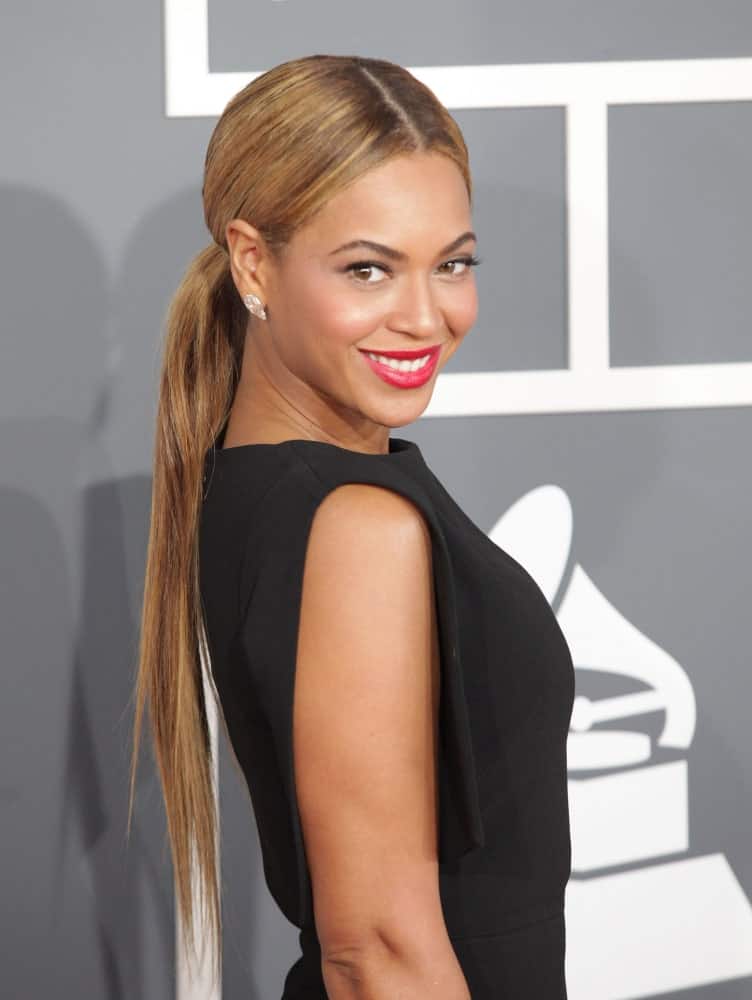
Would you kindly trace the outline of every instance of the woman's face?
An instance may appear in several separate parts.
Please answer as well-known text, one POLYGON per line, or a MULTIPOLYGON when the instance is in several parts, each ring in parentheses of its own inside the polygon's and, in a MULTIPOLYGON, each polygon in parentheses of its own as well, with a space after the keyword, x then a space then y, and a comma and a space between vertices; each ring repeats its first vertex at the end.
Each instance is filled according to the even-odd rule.
POLYGON ((477 319, 477 294, 472 257, 475 247, 468 194, 460 170, 446 157, 436 153, 399 156, 372 170, 331 199, 310 224, 296 233, 279 262, 257 269, 270 319, 252 323, 253 336, 269 363, 270 374, 278 373, 281 392, 290 397, 299 381, 308 387, 298 399, 288 399, 321 426, 326 417, 320 406, 331 407, 355 430, 369 432, 369 424, 398 428, 417 419, 429 403, 438 373, 477 319), (423 372, 409 375, 370 361, 366 352, 400 352, 434 353, 423 372), (346 246, 358 240, 384 245, 382 250, 373 246, 346 246))

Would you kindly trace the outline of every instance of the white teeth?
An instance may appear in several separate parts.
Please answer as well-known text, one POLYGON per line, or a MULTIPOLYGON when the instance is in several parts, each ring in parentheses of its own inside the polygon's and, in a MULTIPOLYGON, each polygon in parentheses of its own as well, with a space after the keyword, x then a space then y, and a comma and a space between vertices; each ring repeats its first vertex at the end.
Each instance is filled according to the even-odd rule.
POLYGON ((388 358, 385 356, 376 354, 372 352, 366 352, 370 358, 397 371, 406 372, 413 372, 418 370, 425 366, 429 360, 430 356, 429 354, 417 359, 411 360, 400 360, 388 358))

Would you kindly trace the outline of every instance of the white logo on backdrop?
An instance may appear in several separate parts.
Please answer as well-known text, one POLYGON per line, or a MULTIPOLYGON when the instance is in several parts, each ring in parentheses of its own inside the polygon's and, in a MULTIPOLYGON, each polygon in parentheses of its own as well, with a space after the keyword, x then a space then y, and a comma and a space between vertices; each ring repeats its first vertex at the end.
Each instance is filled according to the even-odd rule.
MULTIPOLYGON (((603 595, 581 565, 575 564, 556 611, 577 671, 611 675, 600 680, 620 680, 628 692, 592 699, 580 694, 575 699, 567 748, 574 873, 567 889, 567 978, 570 995, 577 1000, 626 1000, 752 974, 752 906, 722 853, 689 858, 688 755, 695 729, 695 699, 690 681, 678 661, 632 625, 603 595), (650 734, 628 723, 649 713, 657 713, 661 726, 653 743, 650 734)), ((571 554, 572 510, 566 492, 554 485, 536 488, 509 507, 488 536, 526 568, 553 606, 571 554)))

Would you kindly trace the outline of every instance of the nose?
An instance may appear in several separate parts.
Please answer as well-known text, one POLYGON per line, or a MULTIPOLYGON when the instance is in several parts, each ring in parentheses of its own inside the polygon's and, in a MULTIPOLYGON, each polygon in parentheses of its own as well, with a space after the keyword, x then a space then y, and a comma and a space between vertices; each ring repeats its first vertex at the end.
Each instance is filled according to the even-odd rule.
POLYGON ((436 291, 431 287, 430 277, 421 274, 417 274, 405 282, 401 290, 399 300, 396 304, 390 325, 395 329, 422 338, 432 338, 445 327, 443 315, 438 303, 436 291))

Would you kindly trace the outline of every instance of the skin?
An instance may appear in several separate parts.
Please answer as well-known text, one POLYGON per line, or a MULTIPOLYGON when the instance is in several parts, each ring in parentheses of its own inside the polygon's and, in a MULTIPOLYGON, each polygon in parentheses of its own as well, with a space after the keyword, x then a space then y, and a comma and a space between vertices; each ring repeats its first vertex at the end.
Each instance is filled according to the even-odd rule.
POLYGON ((438 374, 477 319, 477 293, 473 267, 452 261, 475 252, 475 238, 467 238, 447 254, 441 250, 472 229, 470 202, 461 173, 452 161, 438 153, 416 153, 397 157, 365 174, 331 199, 309 224, 296 232, 279 261, 272 258, 259 231, 243 219, 232 219, 225 228, 232 276, 240 294, 256 293, 267 308, 267 321, 250 315, 240 378, 225 437, 225 447, 248 443, 272 443, 293 438, 315 439, 366 453, 388 453, 389 428, 404 426, 416 420, 428 406, 438 374), (384 351, 442 345, 434 376, 423 386, 407 389, 390 386, 371 370, 360 350, 384 351), (396 260, 363 246, 331 254, 341 245, 357 239, 372 240, 402 252, 406 259, 396 260), (346 272, 348 264, 373 260, 378 266, 346 272))

